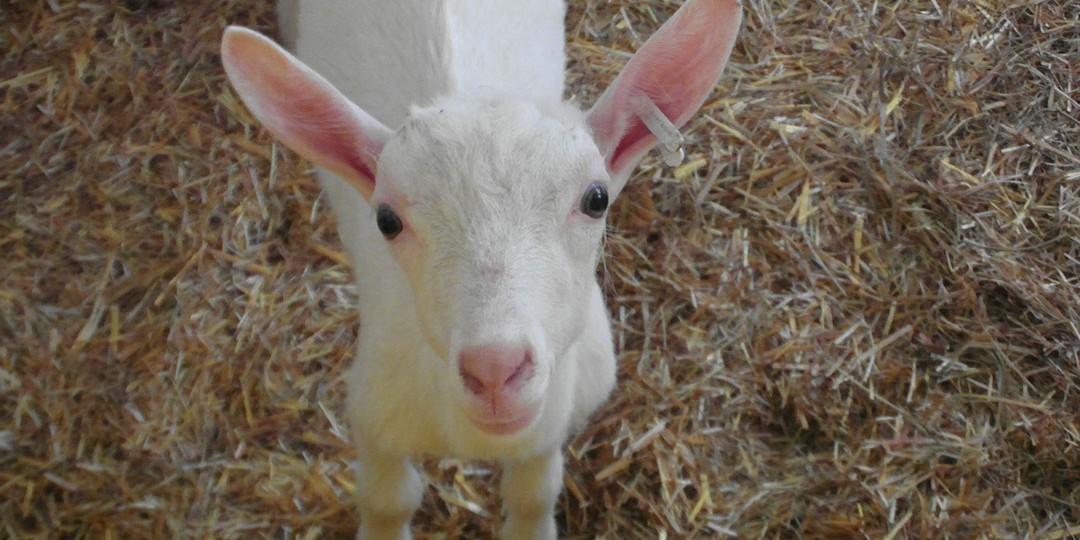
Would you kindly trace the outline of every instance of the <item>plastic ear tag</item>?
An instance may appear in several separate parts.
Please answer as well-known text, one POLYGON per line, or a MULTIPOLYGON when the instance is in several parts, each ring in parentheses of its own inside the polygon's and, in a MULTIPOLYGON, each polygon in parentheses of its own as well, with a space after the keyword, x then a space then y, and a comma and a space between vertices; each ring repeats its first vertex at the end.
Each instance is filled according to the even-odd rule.
POLYGON ((643 94, 636 100, 636 114, 657 139, 664 163, 672 168, 679 165, 684 161, 684 152, 681 146, 685 140, 677 128, 647 95, 643 94))

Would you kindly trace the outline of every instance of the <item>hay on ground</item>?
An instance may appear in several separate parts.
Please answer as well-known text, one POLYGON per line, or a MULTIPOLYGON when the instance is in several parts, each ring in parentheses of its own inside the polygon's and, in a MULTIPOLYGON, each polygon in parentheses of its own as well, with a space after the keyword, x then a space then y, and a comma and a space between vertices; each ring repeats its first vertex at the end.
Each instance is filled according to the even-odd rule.
MULTIPOLYGON (((1069 538, 1080 533, 1080 4, 1069 0, 1030 2, 791 2, 750 0, 733 59, 717 90, 688 128, 688 162, 673 170, 650 157, 613 209, 601 274, 620 349, 619 385, 611 401, 568 446, 565 491, 558 508, 561 533, 570 538, 1069 538)), ((223 78, 216 47, 226 22, 274 32, 276 23, 266 1, 0 1, 0 530, 13 538, 350 538, 356 528, 341 377, 357 338, 349 271, 309 167, 272 141, 245 111, 223 78)), ((573 1, 568 16, 571 95, 590 104, 634 50, 677 8, 672 1, 573 1)), ((498 511, 494 465, 446 460, 426 466, 432 482, 414 527, 421 537, 490 537, 498 511)))

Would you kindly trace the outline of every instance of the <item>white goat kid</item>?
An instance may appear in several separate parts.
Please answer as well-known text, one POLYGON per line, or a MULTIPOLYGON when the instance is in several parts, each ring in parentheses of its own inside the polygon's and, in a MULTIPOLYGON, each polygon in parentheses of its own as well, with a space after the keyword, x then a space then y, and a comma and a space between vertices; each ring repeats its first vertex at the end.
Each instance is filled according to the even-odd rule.
POLYGON ((608 203, 620 193, 635 165, 660 137, 666 145, 710 93, 728 57, 741 19, 739 0, 690 0, 645 44, 588 114, 563 101, 565 4, 556 0, 323 0, 281 6, 286 34, 295 36, 298 59, 254 31, 230 26, 223 39, 222 56, 229 79, 254 115, 282 142, 323 169, 319 175, 355 271, 362 322, 358 350, 348 378, 348 413, 358 449, 359 538, 409 538, 409 520, 421 501, 424 484, 409 458, 447 455, 503 461, 504 538, 555 538, 554 505, 562 486, 561 445, 606 398, 614 384, 615 362, 607 312, 595 276, 608 203))

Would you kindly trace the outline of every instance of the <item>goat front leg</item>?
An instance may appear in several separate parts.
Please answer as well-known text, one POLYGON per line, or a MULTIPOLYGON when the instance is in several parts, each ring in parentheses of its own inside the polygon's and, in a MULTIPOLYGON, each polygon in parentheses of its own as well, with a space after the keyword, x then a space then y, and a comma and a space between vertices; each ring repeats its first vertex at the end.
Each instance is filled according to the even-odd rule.
POLYGON ((556 538, 557 531, 555 522, 554 507, 562 487, 563 465, 563 457, 560 449, 556 447, 554 451, 519 461, 508 461, 504 463, 502 486, 502 495, 505 512, 505 520, 499 535, 503 540, 534 539, 552 540, 556 538))
POLYGON ((425 484, 423 479, 407 457, 388 454, 359 444, 356 474, 357 478, 357 489, 356 498, 360 514, 360 524, 356 540, 411 540, 410 519, 421 503, 425 484))

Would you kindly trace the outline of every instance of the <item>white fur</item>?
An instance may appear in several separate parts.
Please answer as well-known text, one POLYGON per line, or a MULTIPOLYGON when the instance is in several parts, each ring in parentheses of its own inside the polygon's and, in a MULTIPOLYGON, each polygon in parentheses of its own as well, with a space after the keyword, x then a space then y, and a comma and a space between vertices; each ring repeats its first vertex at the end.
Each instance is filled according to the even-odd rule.
MULTIPOLYGON (((525 101, 496 101, 456 97, 415 111, 412 121, 387 144, 380 158, 380 171, 392 171, 393 181, 377 184, 372 201, 408 199, 396 207, 415 235, 390 244, 372 227, 356 228, 352 253, 357 272, 362 319, 359 350, 349 378, 349 412, 357 438, 371 440, 371 453, 498 459, 513 461, 556 460, 563 440, 606 398, 614 383, 614 353, 602 294, 593 276, 604 224, 566 216, 590 181, 606 178, 597 149, 582 127, 581 113, 557 103, 547 112, 525 101), (456 352, 469 344, 513 342, 524 335, 536 349, 537 374, 522 391, 541 407, 540 416, 526 433, 509 437, 494 437, 476 429, 459 404, 468 398, 457 376, 456 352), (416 154, 428 154, 429 160, 416 161, 416 154)), ((522 504, 543 507, 540 521, 508 518, 517 530, 555 531, 551 511, 559 489, 537 491, 535 481, 528 481, 518 498, 539 497, 522 504)), ((544 484, 561 484, 561 467, 545 467, 544 484)), ((363 226, 375 222, 369 206, 352 208, 363 226)))
POLYGON ((402 127, 412 106, 411 123, 383 149, 374 201, 386 196, 385 185, 413 202, 402 218, 426 237, 427 249, 405 247, 423 254, 394 254, 376 227, 372 207, 344 182, 325 172, 319 174, 357 276, 361 316, 360 345, 349 376, 348 412, 361 452, 358 469, 362 523, 358 538, 408 537, 407 519, 420 502, 422 478, 413 471, 403 457, 453 456, 507 461, 504 485, 507 515, 504 538, 555 538, 553 507, 562 485, 561 444, 605 400, 614 384, 615 361, 606 310, 594 273, 604 223, 567 223, 567 215, 591 181, 608 179, 580 111, 563 104, 563 6, 561 1, 451 1, 432 11, 432 3, 413 0, 358 2, 320 0, 320 6, 299 6, 297 56, 388 127, 402 127), (452 353, 461 342, 486 343, 510 322, 499 315, 517 310, 517 330, 526 327, 545 350, 537 364, 545 368, 531 387, 544 402, 540 418, 522 435, 495 437, 476 429, 456 404, 465 399, 452 353), (484 280, 480 267, 502 266, 503 283, 484 280), (454 14, 446 23, 416 15, 454 14), (505 304, 495 309, 484 305, 496 297, 505 304), (453 54, 450 69, 437 52, 453 54), (548 307, 547 313, 526 314, 533 307, 548 307), (417 163, 416 154, 436 158, 417 163), (453 96, 435 103, 441 93, 453 96), (417 25, 407 31, 398 24, 417 25))
MULTIPOLYGON (((356 146, 378 153, 377 177, 342 180, 323 170, 319 176, 356 274, 361 320, 359 347, 348 378, 348 411, 358 450, 359 538, 409 538, 409 519, 421 501, 423 482, 409 458, 447 455, 505 461, 503 538, 555 538, 554 508, 562 477, 561 444, 603 403, 614 385, 615 359, 606 308, 594 275, 605 222, 581 214, 578 203, 591 183, 605 184, 614 200, 637 160, 653 144, 647 132, 635 131, 626 100, 645 93, 672 97, 660 105, 681 124, 704 99, 731 49, 704 54, 669 37, 653 48, 652 63, 674 65, 691 52, 708 60, 695 92, 684 98, 677 91, 683 81, 668 82, 644 59, 620 87, 609 92, 590 116, 563 102, 563 4, 560 0, 285 0, 278 4, 284 36, 304 63, 362 109, 359 113, 330 98, 332 118, 316 119, 340 133, 369 132, 356 146), (532 370, 513 399, 536 415, 527 427, 510 435, 495 435, 476 426, 477 403, 458 376, 460 351, 487 345, 522 347, 531 352, 532 370), (385 203, 394 209, 406 225, 400 236, 388 241, 376 227, 375 208, 385 203), (634 144, 619 145, 623 130, 634 144)), ((348 171, 346 151, 303 129, 286 100, 266 100, 265 82, 290 77, 313 81, 301 91, 336 92, 303 67, 286 76, 258 66, 243 55, 285 55, 247 41, 222 54, 231 79, 254 113, 303 154, 338 171, 348 171)), ((734 9, 736 29, 738 5, 732 0, 695 0, 700 10, 734 9)), ((716 25, 706 20, 690 30, 705 35, 716 25)))

